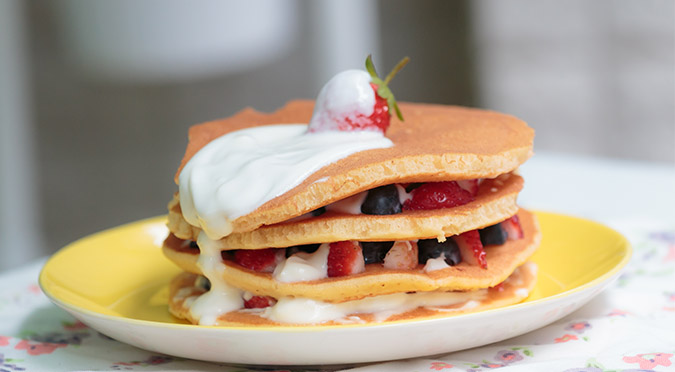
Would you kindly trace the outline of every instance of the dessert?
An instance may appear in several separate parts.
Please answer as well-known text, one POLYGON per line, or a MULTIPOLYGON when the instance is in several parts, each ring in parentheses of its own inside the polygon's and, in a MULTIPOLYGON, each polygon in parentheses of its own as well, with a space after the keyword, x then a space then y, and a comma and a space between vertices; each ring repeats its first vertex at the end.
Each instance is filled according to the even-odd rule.
POLYGON ((266 114, 247 109, 229 118, 191 127, 186 153, 175 177, 179 190, 169 204, 169 235, 163 245, 164 254, 185 271, 171 282, 169 307, 173 315, 199 325, 333 324, 394 321, 478 311, 523 301, 533 287, 537 268, 526 262, 538 246, 540 237, 535 216, 517 207, 516 198, 524 183, 515 170, 532 154, 533 130, 520 120, 500 113, 459 107, 409 103, 397 104, 387 86, 400 64, 384 79, 379 79, 369 58, 366 71, 350 70, 338 74, 325 85, 315 101, 292 101, 274 113, 266 114))

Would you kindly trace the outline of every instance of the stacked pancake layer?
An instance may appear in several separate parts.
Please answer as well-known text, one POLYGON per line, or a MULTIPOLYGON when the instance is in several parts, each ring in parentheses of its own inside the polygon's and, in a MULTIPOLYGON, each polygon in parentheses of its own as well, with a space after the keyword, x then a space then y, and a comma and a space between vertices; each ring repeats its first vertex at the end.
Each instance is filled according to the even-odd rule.
MULTIPOLYGON (((176 195, 169 205, 169 228, 171 232, 164 245, 164 254, 185 271, 171 285, 170 310, 175 316, 200 324, 291 324, 388 321, 460 313, 507 305, 523 300, 534 286, 535 270, 531 265, 523 265, 536 248, 540 238, 536 220, 532 214, 517 207, 516 198, 523 185, 522 177, 513 172, 531 155, 533 132, 521 120, 499 113, 454 107, 416 104, 400 104, 406 118, 405 124, 394 119, 386 134, 392 146, 360 151, 332 162, 311 173, 289 190, 265 202, 250 212, 229 220, 231 233, 215 238, 209 237, 203 226, 188 222, 182 204, 184 195, 176 195), (397 213, 385 215, 363 214, 358 207, 371 189, 396 184, 402 204, 416 193, 406 186, 449 181, 473 185, 472 200, 456 206, 424 210, 404 209, 397 213), (422 257, 418 245, 446 241, 462 242, 463 236, 507 221, 518 222, 522 234, 497 244, 485 244, 483 259, 488 263, 482 266, 463 254, 461 262, 451 262, 445 257, 422 257), (366 251, 372 242, 393 242, 387 256, 396 248, 415 256, 414 262, 397 267, 385 262, 366 258, 363 268, 352 273, 329 276, 325 272, 332 247, 339 242, 348 242, 366 251), (256 267, 238 259, 252 251, 267 252, 275 257, 272 266, 256 267), (322 309, 317 317, 310 316, 308 309, 322 309), (304 269, 319 271, 311 275, 303 274, 304 269), (203 274, 210 278, 210 285, 204 285, 203 274), (225 307, 216 297, 227 298, 225 307)), ((176 178, 197 152, 218 137, 247 128, 288 123, 307 123, 312 111, 312 102, 295 101, 271 115, 246 110, 228 119, 203 124, 191 128, 188 148, 176 178)))

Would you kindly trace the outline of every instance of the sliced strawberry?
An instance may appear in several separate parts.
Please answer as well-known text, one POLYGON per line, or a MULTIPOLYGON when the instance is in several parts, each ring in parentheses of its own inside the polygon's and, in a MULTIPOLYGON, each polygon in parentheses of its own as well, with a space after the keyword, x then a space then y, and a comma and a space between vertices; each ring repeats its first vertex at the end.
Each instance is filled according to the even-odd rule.
POLYGON ((269 249, 249 250, 242 249, 234 251, 234 261, 240 265, 251 270, 262 272, 273 272, 278 262, 279 252, 285 251, 283 249, 267 248, 269 249))
POLYGON ((246 309, 257 308, 263 308, 267 307, 272 306, 276 303, 276 299, 268 296, 254 296, 249 299, 244 301, 244 305, 246 309))
POLYGON ((359 242, 347 241, 330 243, 329 247, 329 251, 327 259, 327 273, 329 277, 333 277, 344 276, 359 273, 365 271, 365 266, 364 259, 361 247, 357 244, 359 242))
POLYGON ((524 233, 520 223, 517 215, 515 215, 510 218, 506 220, 501 223, 502 228, 506 231, 509 240, 516 240, 524 238, 524 233))
POLYGON ((476 196, 478 194, 479 186, 479 180, 477 179, 472 179, 470 180, 464 180, 456 181, 461 188, 469 192, 472 196, 476 196))
POLYGON ((383 266, 388 269, 394 269, 407 270, 416 268, 418 264, 418 247, 416 242, 410 241, 396 241, 385 256, 383 266))
POLYGON ((460 187, 456 181, 448 181, 446 182, 438 182, 426 183, 412 190, 412 198, 406 201, 403 205, 403 210, 430 210, 444 208, 449 208, 466 204, 474 200, 470 192, 460 187))
POLYGON ((486 254, 483 248, 478 230, 472 230, 453 237, 453 238, 458 245, 463 262, 464 261, 471 265, 478 265, 487 270, 487 265, 486 254))

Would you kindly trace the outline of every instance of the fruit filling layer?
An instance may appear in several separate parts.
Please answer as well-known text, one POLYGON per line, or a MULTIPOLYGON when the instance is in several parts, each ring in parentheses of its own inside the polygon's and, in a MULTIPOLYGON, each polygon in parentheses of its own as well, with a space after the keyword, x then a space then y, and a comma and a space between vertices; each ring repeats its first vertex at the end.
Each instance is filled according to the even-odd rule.
MULTIPOLYGON (((346 241, 281 248, 225 250, 220 253, 222 260, 234 263, 243 268, 256 272, 271 273, 275 280, 288 283, 346 276, 364 272, 366 265, 380 265, 386 269, 399 270, 420 270, 430 272, 457 265, 462 262, 486 269, 488 265, 484 246, 504 244, 508 240, 517 240, 523 238, 524 234, 518 216, 514 215, 509 219, 482 229, 468 231, 448 238, 441 243, 436 238, 413 240, 370 242, 346 241)), ((199 253, 199 246, 193 241, 185 241, 172 237, 175 241, 168 243, 176 249, 195 254, 199 253)))
POLYGON ((430 210, 460 206, 475 200, 482 179, 472 179, 470 180, 418 183, 392 184, 382 186, 362 192, 345 199, 327 205, 304 215, 295 218, 290 221, 297 221, 321 215, 328 211, 356 215, 360 214, 373 215, 389 215, 398 214, 407 210, 430 210))
MULTIPOLYGON (((313 211, 278 224, 273 224, 268 226, 282 226, 286 223, 305 222, 324 215, 330 218, 363 215, 397 215, 422 211, 438 211, 458 207, 475 202, 477 207, 485 206, 496 199, 491 199, 491 195, 499 195, 499 197, 516 192, 522 187, 522 178, 508 173, 493 179, 475 179, 452 181, 417 183, 400 183, 381 186, 326 205, 313 211)), ((182 206, 177 195, 176 194, 169 204, 169 228, 173 234, 182 239, 195 240, 201 229, 189 223, 183 216, 182 206)), ((235 246, 240 246, 244 248, 260 248, 265 246, 251 247, 242 242, 233 242, 235 246)), ((272 241, 268 246, 276 246, 272 241)))

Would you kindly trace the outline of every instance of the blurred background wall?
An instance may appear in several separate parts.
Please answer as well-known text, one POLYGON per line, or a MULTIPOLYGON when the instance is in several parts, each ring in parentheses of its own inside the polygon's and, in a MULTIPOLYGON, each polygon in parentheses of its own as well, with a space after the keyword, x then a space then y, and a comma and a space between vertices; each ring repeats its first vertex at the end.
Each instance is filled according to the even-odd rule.
POLYGON ((534 151, 551 151, 667 163, 675 166, 675 4, 669 0, 585 0, 359 1, 252 0, 248 1, 129 1, 99 2, 67 0, 57 2, 8 0, 0 1, 0 198, 0 271, 49 253, 82 236, 130 221, 165 213, 165 206, 175 189, 173 175, 184 149, 189 125, 230 115, 247 106, 268 112, 293 98, 313 98, 326 80, 345 68, 361 68, 366 55, 372 53, 379 71, 384 73, 406 54, 413 60, 391 85, 398 99, 484 107, 510 113, 525 119, 537 132, 534 151))

